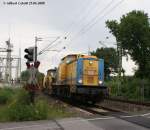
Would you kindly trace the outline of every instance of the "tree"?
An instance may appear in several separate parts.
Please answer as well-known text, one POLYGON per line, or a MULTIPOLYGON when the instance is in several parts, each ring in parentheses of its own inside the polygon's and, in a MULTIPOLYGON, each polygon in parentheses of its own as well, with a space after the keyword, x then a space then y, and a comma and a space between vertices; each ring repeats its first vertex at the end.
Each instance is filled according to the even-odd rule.
POLYGON ((114 71, 112 72, 117 72, 118 64, 118 58, 116 50, 113 48, 97 48, 97 50, 92 52, 91 51, 91 55, 94 55, 98 57, 99 58, 105 59, 104 60, 104 68, 105 78, 108 78, 110 75, 112 69, 114 71))
POLYGON ((136 73, 137 76, 142 77, 149 76, 150 78, 150 27, 149 23, 148 14, 147 14, 142 11, 134 11, 127 13, 128 14, 122 16, 120 20, 120 23, 115 20, 110 21, 106 21, 106 25, 110 30, 110 31, 116 38, 118 44, 119 42, 121 47, 122 47, 124 55, 125 54, 129 54, 134 61, 135 61, 138 66, 138 70, 136 73))
POLYGON ((28 71, 25 70, 21 72, 21 80, 24 81, 28 81, 29 77, 29 75, 28 71))
MULTIPOLYGON (((25 82, 26 84, 27 82, 28 81, 30 76, 28 71, 26 70, 25 70, 21 72, 21 80, 25 82)), ((43 83, 44 75, 45 77, 44 73, 38 72, 37 75, 37 80, 40 87, 42 87, 43 83)))

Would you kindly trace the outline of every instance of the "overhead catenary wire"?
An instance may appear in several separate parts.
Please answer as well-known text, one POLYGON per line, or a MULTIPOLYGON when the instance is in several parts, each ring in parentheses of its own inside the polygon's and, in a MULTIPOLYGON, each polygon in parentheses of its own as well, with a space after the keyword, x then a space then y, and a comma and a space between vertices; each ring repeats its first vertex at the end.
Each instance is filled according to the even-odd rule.
MULTIPOLYGON (((92 20, 90 20, 91 21, 87 24, 86 25, 86 26, 84 26, 80 31, 79 29, 79 31, 71 40, 67 45, 77 38, 80 33, 82 33, 82 32, 84 29, 84 27, 85 29, 87 25, 89 24, 94 21, 93 20, 94 19, 97 17, 99 17, 98 14, 100 15, 105 11, 106 11, 106 9, 110 7, 112 4, 114 0, 111 0, 99 13, 94 17, 93 16, 92 20)), ((105 15, 106 15, 106 14, 105 13, 105 15)))
MULTIPOLYGON (((93 22, 95 23, 93 23, 86 29, 84 29, 84 32, 83 29, 83 28, 75 35, 67 45, 70 44, 71 44, 72 40, 73 41, 82 35, 88 32, 93 26, 97 24, 97 22, 99 22, 101 20, 110 13, 113 12, 111 11, 115 9, 125 0, 122 0, 120 1, 111 8, 105 13, 103 13, 105 14, 100 17, 97 18, 99 19, 95 19, 97 20, 93 22), (80 36, 80 34, 81 34, 81 35, 80 36)), ((107 4, 104 8, 105 8, 106 11, 106 6, 108 6, 107 4)), ((85 28, 87 27, 83 27, 85 28)), ((108 8, 109 7, 107 7, 107 8, 108 8)), ((104 9, 103 8, 103 10, 104 10, 104 9)))
POLYGON ((76 34, 78 35, 83 31, 85 31, 83 30, 87 28, 85 27, 88 27, 92 22, 93 24, 93 20, 94 22, 101 14, 107 10, 107 8, 108 8, 113 4, 114 0, 111 0, 103 9, 98 12, 96 16, 94 16, 82 29, 76 34))
MULTIPOLYGON (((103 16, 99 17, 101 11, 102 14, 107 8, 109 8, 114 0, 110 0, 112 1, 108 3, 103 9, 104 10, 102 10, 94 17, 92 19, 87 25, 86 23, 86 26, 85 26, 81 29, 75 37, 73 37, 69 43, 66 44, 66 46, 70 43, 71 43, 71 41, 72 41, 76 38, 78 38, 76 37, 80 34, 84 34, 85 33, 95 25, 96 23, 107 15, 120 4, 125 0, 123 0, 119 1, 116 5, 115 3, 115 6, 114 6, 109 10, 105 13, 104 14, 103 16), (87 26, 88 27, 86 30, 86 27, 87 26), (94 24, 93 22, 94 20, 94 24)), ((51 43, 50 46, 52 45, 51 43)), ((47 47, 46 48, 47 50, 47 47)), ((44 52, 44 49, 43 50, 44 52)))
MULTIPOLYGON (((85 16, 80 16, 82 15, 79 16, 80 20, 77 22, 79 23, 83 22, 81 21, 83 20, 87 17, 88 17, 89 14, 92 8, 93 7, 90 7, 90 5, 93 3, 90 3, 89 5, 90 9, 89 7, 87 11, 88 12, 84 12, 86 13, 85 16)), ((71 32, 72 31, 70 30, 70 32, 68 31, 67 33, 66 31, 65 37, 67 38, 70 34, 71 32)), ((82 9, 81 7, 81 11, 79 11, 79 13, 82 11, 83 10, 85 10, 83 8, 86 8, 87 8, 87 4, 85 4, 85 6, 83 6, 83 7, 82 9)), ((74 27, 75 23, 72 23, 70 29, 73 29, 72 28, 74 27)), ((97 5, 95 2, 94 6, 97 5)), ((59 44, 57 43, 56 43, 55 46, 59 44)), ((87 3, 89 3, 90 0, 88 0, 88 2, 87 3)), ((50 47, 54 47, 54 43, 53 46, 50 47)), ((42 53, 44 52, 39 52, 42 53)))
MULTIPOLYGON (((86 6, 87 8, 87 2, 88 4, 90 0, 87 0, 87 1, 86 5, 85 2, 83 6, 83 3, 81 7, 79 10, 76 15, 76 16, 73 17, 79 16, 77 17, 81 17, 81 13, 83 9, 85 9, 86 6)), ((67 29, 69 30, 65 32, 64 36, 68 37, 69 36, 71 31, 75 24, 75 22, 72 22, 70 25, 69 29, 67 29)))
MULTIPOLYGON (((78 25, 81 24, 82 26, 83 23, 82 22, 86 20, 84 19, 88 19, 87 18, 94 9, 92 8, 98 5, 97 4, 96 2, 93 6, 91 2, 88 6, 89 7, 88 9, 87 7, 86 5, 85 9, 87 8, 87 9, 87 11, 84 11, 85 15, 81 16, 82 15, 78 16, 79 17, 79 21, 77 21, 78 25)), ((72 23, 71 27, 69 28, 71 28, 70 31, 67 32, 65 36, 67 37, 71 34, 71 30, 74 30, 72 29, 77 28, 75 27, 76 23, 72 23)), ((83 8, 80 12, 80 15, 82 11, 83 12, 84 9, 83 8)))
MULTIPOLYGON (((80 19, 78 23, 82 21, 83 20, 85 19, 82 19, 86 17, 84 16, 82 18, 81 13, 82 12, 84 11, 81 11, 87 8, 87 4, 92 1, 90 0, 88 0, 85 5, 83 5, 81 9, 80 9, 78 13, 79 13, 79 16, 78 16, 80 19)), ((68 32, 67 30, 64 35, 67 40, 69 36, 70 35, 72 30, 74 27, 76 23, 74 22, 72 22, 69 29, 68 28, 68 32)), ((55 48, 58 44, 60 43, 56 43, 56 44, 55 48)), ((90 3, 88 6, 90 6, 92 4, 90 3)), ((88 12, 86 15, 87 17, 87 14, 89 14, 88 12)), ((90 12, 90 7, 89 10, 90 12)), ((62 42, 61 41, 61 43, 62 43, 62 42)), ((53 44, 53 46, 54 46, 54 45, 53 44)))
POLYGON ((45 48, 41 50, 38 54, 39 55, 43 53, 48 49, 59 39, 61 38, 59 37, 56 38, 56 39, 51 42, 50 41, 50 45, 49 43, 45 48))
POLYGON ((89 26, 84 32, 83 30, 83 33, 89 30, 96 24, 97 24, 98 21, 102 19, 107 15, 113 11, 111 10, 113 10, 119 6, 124 0, 122 0, 115 5, 103 15, 99 18, 95 20, 95 22, 90 25, 89 26))

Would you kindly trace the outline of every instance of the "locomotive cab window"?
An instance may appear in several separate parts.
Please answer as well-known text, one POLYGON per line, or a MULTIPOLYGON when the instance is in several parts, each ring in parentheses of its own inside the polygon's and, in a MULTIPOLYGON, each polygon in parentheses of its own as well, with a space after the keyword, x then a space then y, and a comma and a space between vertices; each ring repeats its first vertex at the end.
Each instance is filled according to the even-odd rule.
POLYGON ((72 60, 73 59, 68 57, 66 60, 66 64, 69 64, 72 60))

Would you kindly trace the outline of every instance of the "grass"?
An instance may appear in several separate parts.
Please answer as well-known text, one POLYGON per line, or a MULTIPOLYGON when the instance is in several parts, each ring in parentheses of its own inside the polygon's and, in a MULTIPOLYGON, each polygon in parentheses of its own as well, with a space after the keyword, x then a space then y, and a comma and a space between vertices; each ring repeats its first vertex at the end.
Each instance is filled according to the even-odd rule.
POLYGON ((4 122, 8 121, 8 117, 7 113, 6 109, 7 111, 7 106, 5 105, 0 105, 0 122, 4 122))
POLYGON ((0 122, 15 121, 21 121, 40 120, 51 119, 58 118, 70 117, 75 113, 69 112, 67 111, 66 107, 60 104, 50 104, 44 97, 36 98, 35 104, 30 103, 30 97, 28 93, 28 92, 23 89, 17 88, 13 89, 7 88, 2 88, 4 89, 0 89, 0 94, 2 98, 1 100, 0 109, 0 122))
POLYGON ((11 89, 7 87, 6 88, 0 89, 0 104, 5 104, 9 101, 10 101, 14 93, 13 89, 11 89))
POLYGON ((54 119, 61 118, 70 117, 75 115, 76 114, 72 112, 68 112, 65 107, 54 106, 50 106, 49 108, 48 115, 48 119, 54 119))

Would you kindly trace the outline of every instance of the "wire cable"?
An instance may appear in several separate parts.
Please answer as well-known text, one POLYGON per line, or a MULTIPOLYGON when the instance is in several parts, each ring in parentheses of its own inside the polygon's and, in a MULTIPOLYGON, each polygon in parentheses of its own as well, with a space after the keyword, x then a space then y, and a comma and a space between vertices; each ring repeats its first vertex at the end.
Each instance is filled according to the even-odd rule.
MULTIPOLYGON (((83 23, 82 22, 86 20, 84 19, 87 19, 91 12, 94 11, 93 7, 98 6, 98 5, 96 2, 93 6, 91 2, 88 6, 89 8, 87 8, 87 11, 84 11, 85 13, 86 14, 81 17, 79 17, 79 21, 78 22, 77 21, 78 25, 82 25, 83 23), (92 7, 90 7, 90 6, 91 6, 92 7)), ((71 34, 71 30, 67 33, 66 37, 67 37, 71 34)), ((73 26, 71 27, 73 31, 73 28, 75 28, 75 23, 71 25, 73 26)), ((82 10, 84 10, 83 8, 82 10)), ((86 5, 86 7, 87 7, 87 6, 86 5)))
MULTIPOLYGON (((101 20, 110 13, 113 12, 111 11, 115 9, 125 0, 122 0, 120 1, 111 8, 105 13, 103 13, 105 14, 95 20, 94 23, 93 23, 89 26, 88 27, 88 28, 83 30, 83 29, 79 31, 77 35, 73 37, 71 41, 70 42, 74 40, 76 38, 80 36, 82 36, 78 34, 82 34, 82 35, 89 31, 93 26, 97 24, 97 22, 101 20)), ((108 6, 107 7, 108 9, 108 6)), ((106 8, 105 7, 105 9, 106 9, 106 8)))
POLYGON ((86 29, 86 27, 88 27, 92 22, 93 24, 93 21, 97 19, 102 13, 106 11, 106 9, 110 7, 114 1, 115 0, 111 0, 103 9, 98 12, 96 16, 94 16, 82 29, 74 36, 76 37, 86 29))
POLYGON ((50 42, 50 44, 40 51, 38 54, 39 55, 43 53, 48 49, 59 39, 61 38, 59 37, 57 37, 54 41, 50 42))
POLYGON ((96 24, 97 24, 98 21, 101 20, 107 15, 113 11, 111 10, 113 10, 121 4, 124 0, 121 0, 120 2, 115 5, 109 10, 101 17, 94 21, 96 22, 92 23, 85 31, 82 32, 85 32, 89 30, 96 24))
MULTIPOLYGON (((70 24, 70 27, 69 27, 68 31, 66 31, 66 33, 64 34, 64 36, 67 36, 68 38, 69 34, 70 34, 71 30, 74 26, 76 24, 73 22, 70 24)), ((77 14, 76 14, 78 17, 81 17, 81 13, 80 13, 85 7, 87 7, 87 4, 84 3, 84 4, 82 4, 81 8, 79 9, 79 11, 77 12, 77 14), (79 15, 79 16, 78 15, 79 15)), ((87 0, 87 3, 89 3, 90 0, 87 0)), ((76 18, 75 14, 74 16, 76 18)))

